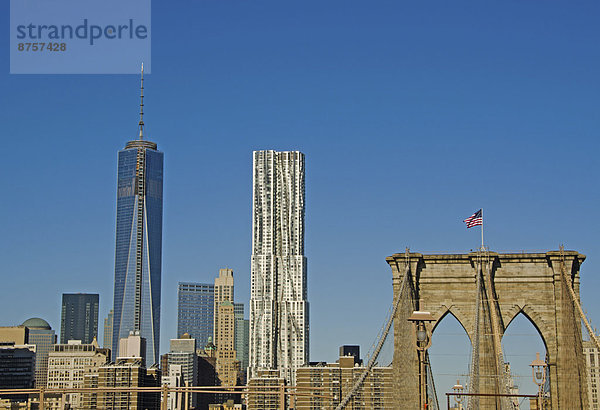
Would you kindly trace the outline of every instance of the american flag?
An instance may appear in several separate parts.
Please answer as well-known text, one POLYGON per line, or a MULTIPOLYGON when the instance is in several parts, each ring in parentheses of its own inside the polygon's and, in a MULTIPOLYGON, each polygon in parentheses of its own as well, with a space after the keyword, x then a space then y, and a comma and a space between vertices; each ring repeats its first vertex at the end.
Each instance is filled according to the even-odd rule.
POLYGON ((466 223, 467 228, 470 228, 476 226, 483 225, 482 214, 482 209, 481 209, 477 211, 472 215, 463 221, 464 222, 466 223))

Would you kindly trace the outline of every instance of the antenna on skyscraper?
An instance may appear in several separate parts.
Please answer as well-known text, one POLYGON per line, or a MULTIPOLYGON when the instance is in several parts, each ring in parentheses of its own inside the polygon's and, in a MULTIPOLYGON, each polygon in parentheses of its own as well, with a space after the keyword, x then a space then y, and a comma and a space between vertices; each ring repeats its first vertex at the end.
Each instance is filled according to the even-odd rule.
POLYGON ((139 139, 142 140, 143 138, 143 129, 144 125, 143 118, 143 106, 144 108, 143 100, 144 96, 143 94, 144 88, 143 84, 144 80, 143 77, 144 71, 143 64, 142 62, 141 69, 141 93, 140 97, 141 97, 140 107, 140 111, 139 132, 139 139))

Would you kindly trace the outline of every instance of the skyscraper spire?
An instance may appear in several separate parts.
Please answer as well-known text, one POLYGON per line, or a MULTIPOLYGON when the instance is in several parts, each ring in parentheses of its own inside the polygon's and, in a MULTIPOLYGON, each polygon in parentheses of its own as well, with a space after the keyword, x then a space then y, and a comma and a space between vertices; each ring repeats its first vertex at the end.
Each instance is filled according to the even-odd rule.
POLYGON ((119 339, 128 338, 131 331, 135 332, 146 341, 144 356, 148 365, 159 363, 161 287, 163 184, 163 153, 157 150, 157 144, 144 138, 143 104, 144 90, 142 64, 141 71, 141 79, 139 137, 128 142, 118 155, 117 209, 116 230, 114 300, 113 312, 112 349, 114 357, 119 357, 119 339))
POLYGON ((143 100, 144 96, 143 93, 144 89, 143 82, 144 81, 143 77, 144 71, 143 64, 142 62, 141 69, 141 93, 140 97, 141 97, 140 107, 140 111, 139 132, 139 139, 142 140, 143 138, 143 129, 144 125, 143 116, 143 106, 144 108, 143 100))

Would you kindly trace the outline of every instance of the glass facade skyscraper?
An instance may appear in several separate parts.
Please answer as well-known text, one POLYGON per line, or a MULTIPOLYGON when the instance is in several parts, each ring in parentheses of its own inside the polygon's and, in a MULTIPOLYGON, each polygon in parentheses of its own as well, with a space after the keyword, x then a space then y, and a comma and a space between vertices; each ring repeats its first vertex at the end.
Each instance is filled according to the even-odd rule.
POLYGON ((69 340, 80 340, 84 344, 88 344, 92 343, 93 338, 98 336, 98 318, 99 298, 99 294, 90 294, 79 293, 75 294, 62 294, 62 300, 61 323, 60 340, 61 344, 67 344, 69 340))
POLYGON ((180 338, 184 333, 188 333, 194 340, 195 338, 199 346, 205 346, 208 342, 209 337, 213 337, 215 288, 213 284, 209 284, 186 282, 179 282, 178 289, 178 319, 177 334, 180 338))
POLYGON ((243 303, 234 303, 235 327, 235 349, 237 354, 237 358, 240 362, 240 367, 245 375, 249 362, 248 360, 249 350, 249 320, 244 319, 244 314, 245 308, 243 303))
POLYGON ((163 153, 156 150, 158 145, 149 141, 138 140, 130 141, 118 155, 118 174, 115 271, 113 335, 113 352, 118 352, 119 339, 128 337, 130 331, 139 330, 141 336, 146 339, 146 362, 149 366, 159 361, 161 277, 162 221, 163 153))
MULTIPOLYGON (((118 154, 117 208, 116 225, 116 233, 113 338, 112 343, 113 358, 118 357, 119 339, 128 337, 130 331, 139 331, 141 336, 146 339, 146 352, 145 357, 148 367, 159 362, 161 278, 163 191, 163 153, 157 150, 157 144, 143 139, 143 119, 139 121, 140 131, 139 140, 130 141, 118 154)), ((143 107, 143 68, 142 70, 142 109, 143 107)))

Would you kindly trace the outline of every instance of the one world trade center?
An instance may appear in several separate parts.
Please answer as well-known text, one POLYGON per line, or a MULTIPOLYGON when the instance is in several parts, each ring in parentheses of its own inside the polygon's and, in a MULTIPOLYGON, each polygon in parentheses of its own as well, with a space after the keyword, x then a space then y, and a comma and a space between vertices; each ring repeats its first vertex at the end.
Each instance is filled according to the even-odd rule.
POLYGON ((146 339, 145 359, 147 367, 159 362, 161 282, 162 224, 163 200, 163 153, 157 150, 157 144, 144 139, 143 104, 143 67, 142 67, 139 139, 128 142, 123 150, 118 152, 118 171, 115 262, 114 305, 114 314, 112 348, 113 360, 118 356, 119 339, 128 337, 131 332, 138 334, 146 339))

